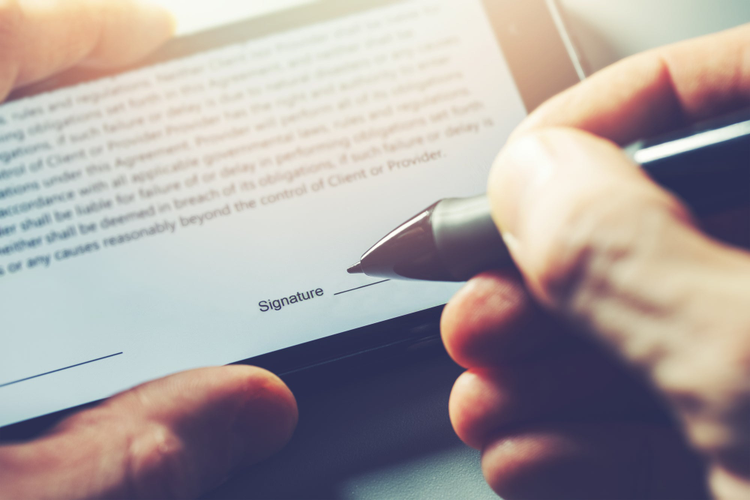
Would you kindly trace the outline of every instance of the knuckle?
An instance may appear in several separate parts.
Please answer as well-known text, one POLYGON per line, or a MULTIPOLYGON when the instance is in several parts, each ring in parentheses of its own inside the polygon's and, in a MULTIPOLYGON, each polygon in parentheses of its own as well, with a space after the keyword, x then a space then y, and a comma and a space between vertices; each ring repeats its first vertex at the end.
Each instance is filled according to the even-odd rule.
POLYGON ((603 286, 607 275, 603 271, 602 267, 609 269, 627 257, 631 251, 630 246, 638 223, 631 217, 621 217, 625 202, 614 193, 600 192, 580 197, 557 214, 557 224, 552 226, 540 249, 539 284, 555 301, 564 304, 571 302, 583 288, 603 286))
POLYGON ((133 497, 187 498, 198 494, 190 487, 193 483, 189 468, 184 458, 184 447, 182 441, 168 428, 159 424, 150 424, 146 429, 131 437, 127 453, 126 482, 133 497))
POLYGON ((584 320, 594 312, 594 306, 610 297, 631 297, 648 282, 648 277, 658 256, 658 248, 667 231, 681 216, 682 208, 676 203, 662 197, 621 191, 616 185, 584 194, 553 217, 559 222, 553 225, 538 250, 537 283, 548 297, 564 311, 574 314, 584 320))

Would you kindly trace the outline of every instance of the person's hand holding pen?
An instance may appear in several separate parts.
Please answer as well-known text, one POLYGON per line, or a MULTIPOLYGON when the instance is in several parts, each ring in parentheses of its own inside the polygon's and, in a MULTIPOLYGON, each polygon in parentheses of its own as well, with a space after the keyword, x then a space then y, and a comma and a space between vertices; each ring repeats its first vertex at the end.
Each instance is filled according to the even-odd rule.
MULTIPOLYGON (((467 444, 482 450, 482 466, 488 482, 503 498, 681 498, 750 499, 750 254, 706 235, 679 201, 655 185, 617 146, 750 105, 750 25, 731 31, 636 56, 611 67, 545 104, 526 120, 497 159, 489 184, 493 215, 523 276, 510 272, 490 272, 473 279, 448 305, 443 317, 443 338, 452 357, 469 370, 456 381, 449 410, 456 431, 467 444)), ((734 245, 747 244, 750 219, 746 211, 719 221, 705 221, 706 231, 731 235, 734 245)))
MULTIPOLYGON (((233 366, 190 371, 138 387, 66 419, 36 441, 0 446, 0 498, 196 498, 226 480, 234 469, 263 460, 283 446, 290 438, 297 421, 297 407, 291 392, 275 375, 253 367, 233 366)), ((128 0, 58 0, 52 1, 0 0, 0 102, 13 90, 75 66, 121 66, 133 62, 169 38, 173 29, 170 15, 144 2, 128 0)))

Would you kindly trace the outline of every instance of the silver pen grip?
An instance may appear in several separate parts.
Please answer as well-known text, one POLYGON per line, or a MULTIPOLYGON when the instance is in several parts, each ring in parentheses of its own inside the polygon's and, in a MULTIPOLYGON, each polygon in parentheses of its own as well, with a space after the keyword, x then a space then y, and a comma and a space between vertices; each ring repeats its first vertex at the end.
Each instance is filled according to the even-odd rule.
POLYGON ((486 195, 474 196, 476 197, 457 199, 445 199, 436 206, 431 218, 431 222, 436 245, 439 254, 446 268, 455 281, 465 281, 479 273, 512 265, 512 259, 492 218, 489 201, 486 195))

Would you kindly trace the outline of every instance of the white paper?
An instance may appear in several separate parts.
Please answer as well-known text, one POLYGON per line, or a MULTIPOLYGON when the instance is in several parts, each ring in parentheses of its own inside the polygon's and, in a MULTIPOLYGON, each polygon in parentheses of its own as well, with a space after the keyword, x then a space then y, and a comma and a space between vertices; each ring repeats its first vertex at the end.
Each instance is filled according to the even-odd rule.
POLYGON ((334 294, 376 281, 345 272, 382 235, 439 198, 483 193, 491 160, 526 113, 480 1, 433 0, 405 2, 201 54, 154 67, 0 106, 0 377, 0 426, 106 397, 141 382, 185 369, 233 362, 444 304, 457 289, 456 285, 393 281, 347 294, 334 294), (294 297, 298 302, 264 312, 260 303, 294 297), (104 357, 108 358, 42 376, 38 375, 104 357))

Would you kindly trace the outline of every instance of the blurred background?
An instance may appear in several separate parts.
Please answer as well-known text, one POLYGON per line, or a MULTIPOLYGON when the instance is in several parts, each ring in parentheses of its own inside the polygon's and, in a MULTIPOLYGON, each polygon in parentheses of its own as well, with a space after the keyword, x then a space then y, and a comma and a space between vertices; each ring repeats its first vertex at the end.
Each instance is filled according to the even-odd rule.
MULTIPOLYGON (((295 439, 282 454, 234 479, 213 494, 210 498, 430 498, 496 498, 483 481, 479 467, 479 454, 467 448, 454 436, 448 420, 447 406, 450 389, 460 370, 442 355, 434 355, 387 368, 353 381, 333 383, 301 398, 301 423, 295 439)), ((560 0, 567 12, 572 31, 592 70, 598 70, 626 56, 657 46, 750 22, 750 0, 560 0)), ((176 14, 180 34, 191 33, 228 22, 312 2, 308 0, 157 0, 176 14)))
POLYGON ((177 19, 178 23, 178 35, 190 34, 207 28, 278 11, 305 4, 314 3, 315 0, 215 0, 208 1, 202 0, 156 0, 156 3, 160 4, 172 11, 177 19))

